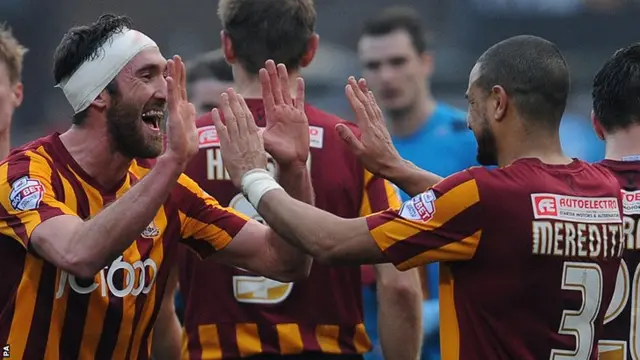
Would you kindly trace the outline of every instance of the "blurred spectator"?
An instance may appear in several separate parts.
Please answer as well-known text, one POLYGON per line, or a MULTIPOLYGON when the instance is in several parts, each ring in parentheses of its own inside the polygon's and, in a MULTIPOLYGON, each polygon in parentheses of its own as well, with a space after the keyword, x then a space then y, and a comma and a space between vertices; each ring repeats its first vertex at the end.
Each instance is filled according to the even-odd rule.
MULTIPOLYGON (((434 71, 434 58, 421 25, 421 18, 417 12, 408 7, 392 7, 384 10, 366 22, 358 47, 359 55, 363 68, 363 74, 386 114, 395 146, 402 156, 422 168, 446 176, 475 164, 476 144, 472 133, 467 129, 466 116, 464 112, 436 100, 430 91, 430 79, 434 71)), ((439 319, 438 296, 438 264, 432 264, 426 267, 425 277, 426 287, 423 311, 423 325, 426 341, 423 350, 423 359, 439 359, 440 349, 438 331, 439 319)), ((376 302, 368 302, 368 308, 373 308, 376 302)), ((364 284, 369 291, 373 291, 372 285, 364 284)), ((408 199, 407 194, 402 193, 403 201, 408 199)), ((367 324, 368 329, 376 328, 367 324)))
POLYGON ((4 25, 0 24, 0 160, 5 158, 8 154, 10 149, 10 132, 13 115, 16 108, 19 107, 23 99, 23 86, 21 78, 24 54, 28 51, 15 38, 12 34, 10 29, 4 25))
POLYGON ((187 73, 188 93, 191 101, 194 105, 199 116, 200 115, 209 112, 218 105, 221 93, 233 86, 233 74, 231 68, 222 55, 221 50, 214 50, 201 55, 191 61, 187 65, 187 73))

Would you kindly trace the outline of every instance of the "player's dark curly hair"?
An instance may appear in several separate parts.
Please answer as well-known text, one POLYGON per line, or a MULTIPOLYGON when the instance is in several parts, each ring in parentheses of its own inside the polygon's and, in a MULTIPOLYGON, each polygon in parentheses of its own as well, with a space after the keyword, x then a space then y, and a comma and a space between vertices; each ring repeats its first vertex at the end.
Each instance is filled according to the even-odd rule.
MULTIPOLYGON (((95 22, 85 25, 74 26, 64 35, 54 54, 54 58, 53 73, 56 84, 69 77, 86 61, 94 59, 102 55, 100 52, 101 47, 112 35, 122 31, 126 28, 132 28, 133 24, 132 20, 125 16, 121 16, 110 14, 104 14, 98 18, 95 22)), ((87 109, 73 116, 73 123, 77 125, 81 124, 87 116, 87 109)), ((111 94, 117 94, 117 88, 114 81, 106 87, 111 94)))
POLYGON ((617 51, 608 59, 594 77, 592 92, 593 110, 596 117, 606 132, 611 132, 626 128, 634 124, 640 124, 640 43, 635 43, 617 51))
POLYGON ((521 35, 509 38, 498 43, 489 48, 477 61, 480 66, 480 75, 476 83, 481 88, 488 94, 494 86, 498 85, 503 87, 516 106, 519 113, 527 121, 553 129, 558 127, 566 106, 571 83, 568 65, 565 59, 556 45, 549 41, 539 37, 527 35, 521 35))

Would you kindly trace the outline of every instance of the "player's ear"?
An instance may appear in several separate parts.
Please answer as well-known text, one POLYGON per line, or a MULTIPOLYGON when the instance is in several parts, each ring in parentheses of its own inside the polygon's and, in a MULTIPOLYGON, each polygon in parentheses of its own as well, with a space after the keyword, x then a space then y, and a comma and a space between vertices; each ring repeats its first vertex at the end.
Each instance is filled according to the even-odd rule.
POLYGON ((595 115, 594 111, 592 109, 591 114, 591 118, 592 126, 597 136, 600 140, 605 140, 605 133, 603 128, 599 121, 595 115))
POLYGON ((507 113, 507 108, 508 104, 506 92, 503 87, 499 85, 493 86, 489 95, 489 102, 488 106, 493 107, 493 116, 495 121, 502 121, 507 113))
POLYGON ((111 98, 111 96, 108 91, 109 90, 105 89, 101 91, 101 93, 92 101, 91 105, 97 108, 101 111, 105 110, 110 102, 111 98))
POLYGON ((426 51, 424 51, 420 56, 421 64, 421 68, 424 75, 424 76, 429 77, 433 74, 435 66, 435 57, 434 57, 432 52, 426 51))
POLYGON ((16 108, 20 106, 23 100, 23 83, 19 82, 14 86, 13 87, 13 95, 12 104, 14 108, 16 108))
POLYGON ((301 62, 301 67, 305 67, 309 65, 315 56, 316 53, 319 46, 319 35, 315 33, 309 38, 309 39, 306 52, 303 56, 301 62))
POLYGON ((236 58, 235 53, 231 39, 225 30, 222 30, 220 33, 223 53, 226 60, 228 64, 233 64, 236 62, 236 58))

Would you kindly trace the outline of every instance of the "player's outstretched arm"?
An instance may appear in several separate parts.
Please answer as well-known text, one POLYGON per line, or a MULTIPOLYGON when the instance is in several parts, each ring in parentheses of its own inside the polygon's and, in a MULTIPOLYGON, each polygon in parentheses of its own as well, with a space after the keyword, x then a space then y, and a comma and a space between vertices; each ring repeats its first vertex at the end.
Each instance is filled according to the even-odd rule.
MULTIPOLYGON (((464 261, 473 257, 481 238, 486 214, 482 209, 477 181, 468 170, 448 177, 432 188, 407 201, 398 209, 390 209, 361 218, 351 219, 341 218, 290 198, 284 191, 277 189, 269 190, 260 197, 254 196, 249 199, 270 227, 292 244, 303 249, 318 259, 331 262, 345 262, 355 264, 392 262, 400 271, 437 261, 464 261)), ((248 173, 243 180, 245 192, 254 192, 252 173, 248 173)), ((265 176, 262 181, 268 181, 265 176)))
POLYGON ((34 229, 29 243, 34 251, 55 265, 72 274, 84 278, 91 278, 128 247, 131 243, 151 221, 166 198, 191 157, 197 152, 198 142, 195 124, 195 108, 186 100, 186 76, 183 63, 177 56, 167 62, 170 75, 167 79, 169 92, 168 101, 170 114, 167 126, 167 149, 150 173, 134 186, 122 197, 107 207, 91 219, 85 221, 76 216, 58 216, 43 222, 34 229))
POLYGON ((356 117, 361 133, 359 140, 349 127, 343 124, 337 124, 336 129, 341 137, 369 171, 392 182, 412 197, 417 195, 442 180, 441 176, 420 169, 400 156, 393 145, 381 111, 372 92, 368 90, 365 79, 360 79, 357 83, 354 77, 350 77, 345 90, 347 98, 351 105, 356 117))

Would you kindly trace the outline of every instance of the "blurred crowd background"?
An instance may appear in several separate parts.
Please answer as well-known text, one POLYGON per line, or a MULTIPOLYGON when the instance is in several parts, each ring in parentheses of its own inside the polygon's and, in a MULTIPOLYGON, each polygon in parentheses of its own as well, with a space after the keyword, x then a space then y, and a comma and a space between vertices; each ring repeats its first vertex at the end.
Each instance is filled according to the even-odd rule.
MULTIPOLYGON (((307 100, 313 105, 351 120, 353 116, 344 97, 344 85, 349 75, 361 75, 363 66, 358 57, 358 43, 365 20, 391 5, 409 5, 419 13, 428 41, 426 50, 435 56, 435 73, 428 81, 436 101, 466 110, 465 96, 469 71, 480 54, 493 44, 507 37, 520 34, 538 35, 555 42, 568 60, 572 74, 572 94, 561 128, 563 147, 569 155, 591 161, 600 160, 604 154, 604 146, 592 132, 590 117, 591 105, 590 90, 593 76, 602 63, 617 49, 638 40, 635 27, 640 11, 640 0, 316 0, 318 33, 321 39, 319 52, 311 66, 302 71, 307 83, 307 100)), ((218 0, 134 0, 0 0, 0 20, 12 27, 14 35, 30 50, 25 58, 23 77, 26 99, 15 115, 12 130, 12 145, 17 146, 53 131, 62 131, 70 125, 71 110, 61 91, 55 88, 51 69, 53 53, 63 34, 73 25, 92 21, 105 12, 130 15, 137 27, 157 41, 166 57, 179 53, 187 61, 202 53, 219 47, 221 26, 216 13, 218 0)), ((433 153, 420 156, 438 158, 445 154, 433 153)), ((431 289, 438 283, 431 273, 431 289)), ((425 354, 425 358, 437 359, 437 354, 425 354)), ((374 300, 371 294, 364 301, 374 300)), ((476 149, 463 149, 475 153, 476 149)), ((449 144, 453 149, 459 144, 449 144)))
MULTIPOLYGON (((318 15, 317 30, 321 37, 321 52, 306 74, 310 89, 309 97, 314 104, 349 119, 351 115, 343 95, 343 85, 347 76, 361 73, 356 48, 363 20, 391 4, 404 4, 413 6, 423 17, 423 24, 428 31, 436 58, 436 68, 431 87, 436 98, 456 106, 465 107, 464 93, 469 69, 480 54, 490 45, 508 36, 526 33, 542 36, 557 43, 570 63, 573 79, 573 93, 568 111, 576 127, 588 121, 590 109, 589 88, 593 74, 602 61, 616 49, 637 40, 634 26, 640 13, 640 0, 354 0, 317 0, 316 4, 318 15)), ((17 112, 13 127, 13 146, 18 145, 55 129, 64 129, 69 123, 70 109, 59 90, 55 89, 51 73, 53 52, 65 31, 72 25, 93 20, 106 11, 127 14, 133 18, 137 26, 157 41, 167 56, 177 53, 188 59, 201 52, 219 47, 220 24, 216 15, 217 1, 177 0, 1 0, 0 5, 0 18, 13 28, 15 34, 30 50, 26 57, 24 70, 25 102, 17 112)), ((563 131, 574 139, 566 150, 576 149, 576 155, 592 159, 591 150, 601 145, 593 138, 585 139, 591 132, 563 131)))

